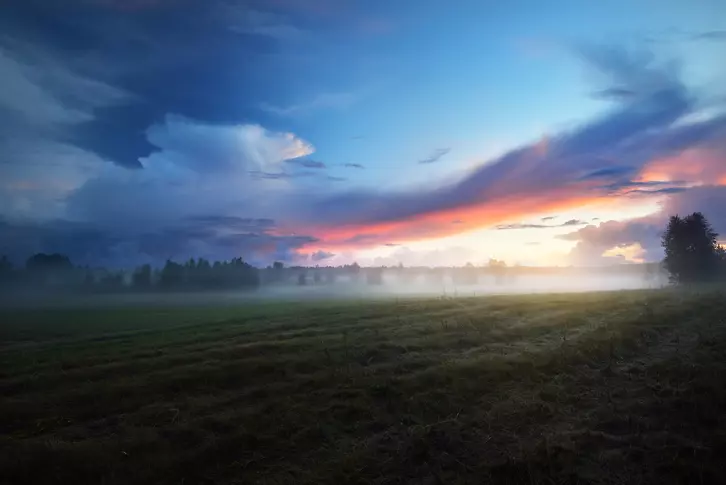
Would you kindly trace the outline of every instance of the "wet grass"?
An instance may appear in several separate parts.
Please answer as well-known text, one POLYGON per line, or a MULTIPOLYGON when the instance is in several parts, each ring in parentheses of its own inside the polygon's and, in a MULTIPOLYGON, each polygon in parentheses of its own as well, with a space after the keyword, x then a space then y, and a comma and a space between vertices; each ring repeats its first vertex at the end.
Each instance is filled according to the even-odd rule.
POLYGON ((360 302, 263 303, 237 307, 216 307, 25 310, 0 311, 0 483, 148 484, 247 483, 283 484, 494 483, 721 483, 721 458, 726 450, 726 298, 718 293, 641 292, 606 293, 360 302))

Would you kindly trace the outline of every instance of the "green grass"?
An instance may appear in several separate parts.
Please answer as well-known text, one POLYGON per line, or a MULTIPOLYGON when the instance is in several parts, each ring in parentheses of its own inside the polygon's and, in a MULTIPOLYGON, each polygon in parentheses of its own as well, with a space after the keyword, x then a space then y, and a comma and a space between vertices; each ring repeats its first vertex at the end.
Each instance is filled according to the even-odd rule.
POLYGON ((646 483, 719 483, 726 447, 726 299, 717 293, 619 292, 607 293, 361 302, 264 303, 238 307, 5 310, 0 314, 0 483, 149 484, 263 483, 267 484, 646 483))

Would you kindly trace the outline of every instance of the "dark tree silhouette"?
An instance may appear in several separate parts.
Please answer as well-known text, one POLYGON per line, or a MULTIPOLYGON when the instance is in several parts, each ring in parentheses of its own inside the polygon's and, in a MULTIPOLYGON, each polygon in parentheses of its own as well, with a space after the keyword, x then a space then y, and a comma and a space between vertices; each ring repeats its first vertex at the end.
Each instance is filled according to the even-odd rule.
POLYGON ((665 232, 662 237, 662 245, 665 251, 664 267, 668 272, 673 283, 686 284, 714 281, 718 276, 722 251, 717 244, 717 234, 703 214, 698 211, 683 218, 676 215, 671 217, 665 232))
POLYGON ((101 290, 111 292, 118 291, 122 289, 124 285, 123 274, 116 272, 107 272, 99 279, 98 283, 97 283, 101 290))
POLYGON ((67 256, 56 253, 51 254, 37 253, 26 260, 26 270, 31 280, 40 285, 47 285, 58 286, 68 282, 74 267, 67 256))
POLYGON ((7 257, 3 255, 0 259, 0 282, 7 282, 11 280, 13 276, 14 269, 12 264, 7 257))
POLYGON ((26 269, 30 271, 48 271, 69 270, 73 268, 73 266, 69 258, 64 255, 56 253, 51 254, 37 253, 26 260, 26 269))
POLYGON ((275 261, 272 265, 267 272, 269 282, 277 283, 282 282, 285 276, 285 272, 284 263, 279 261, 275 261))
POLYGON ((151 287, 152 281, 152 274, 151 265, 146 264, 136 269, 132 277, 132 282, 134 287, 138 289, 147 289, 151 287))
POLYGON ((180 286, 183 281, 184 267, 177 263, 170 260, 167 260, 165 265, 161 271, 159 279, 159 286, 166 288, 170 288, 180 286))

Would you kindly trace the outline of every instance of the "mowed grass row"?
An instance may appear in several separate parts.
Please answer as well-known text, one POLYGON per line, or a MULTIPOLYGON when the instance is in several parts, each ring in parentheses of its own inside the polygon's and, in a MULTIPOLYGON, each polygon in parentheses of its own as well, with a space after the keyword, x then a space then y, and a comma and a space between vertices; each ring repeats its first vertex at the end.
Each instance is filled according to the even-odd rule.
POLYGON ((0 312, 0 483, 330 483, 645 483, 708 483, 720 479, 720 458, 726 450, 726 389, 726 300, 719 292, 684 293, 630 292, 357 302, 263 303, 237 307, 22 310, 0 312))

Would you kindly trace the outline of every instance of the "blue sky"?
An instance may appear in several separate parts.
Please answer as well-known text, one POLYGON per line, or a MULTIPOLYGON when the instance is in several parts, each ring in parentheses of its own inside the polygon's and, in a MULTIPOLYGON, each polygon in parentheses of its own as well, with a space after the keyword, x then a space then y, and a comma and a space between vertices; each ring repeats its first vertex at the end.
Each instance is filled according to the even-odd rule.
MULTIPOLYGON (((5 87, 0 97, 0 122, 9 129, 0 141, 0 230, 7 235, 0 250, 19 260, 29 251, 68 251, 76 261, 120 266, 194 256, 222 258, 240 255, 260 265, 276 259, 294 262, 342 262, 460 264, 496 257, 525 264, 596 264, 658 258, 657 229, 668 212, 691 208, 693 200, 720 201, 723 186, 726 64, 726 6, 720 1, 543 2, 290 0, 253 1, 233 0, 75 0, 58 4, 32 0, 1 5, 0 71, 5 87), (683 156, 698 168, 675 178, 683 156), (537 225, 547 216, 550 227, 502 228, 514 224, 537 225)), ((718 223, 726 218, 715 201, 702 209, 718 223)))

